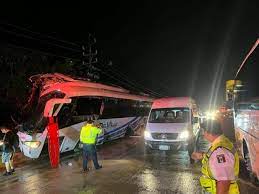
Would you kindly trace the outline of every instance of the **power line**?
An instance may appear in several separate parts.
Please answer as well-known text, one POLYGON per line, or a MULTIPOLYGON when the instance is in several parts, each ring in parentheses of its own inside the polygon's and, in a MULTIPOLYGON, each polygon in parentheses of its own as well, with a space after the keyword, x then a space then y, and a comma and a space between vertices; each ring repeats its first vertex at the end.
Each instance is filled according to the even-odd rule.
POLYGON ((143 89, 149 93, 152 93, 160 97, 162 97, 166 96, 166 95, 159 93, 147 88, 141 84, 136 81, 135 81, 131 79, 126 75, 116 69, 112 66, 110 67, 114 69, 114 70, 109 69, 109 70, 114 72, 116 74, 124 79, 128 82, 135 86, 138 86, 138 88, 142 88, 143 89))
MULTIPOLYGON (((118 70, 114 68, 114 65, 113 67, 116 71, 127 79, 130 78, 125 74, 124 74, 118 70)), ((163 94, 159 94, 159 93, 154 91, 147 88, 146 89, 150 91, 158 94, 164 97, 167 96, 163 94)), ((132 81, 134 82, 138 85, 145 88, 143 85, 136 81, 132 81)))
MULTIPOLYGON (((111 75, 107 72, 106 71, 102 71, 102 73, 103 73, 109 77, 117 81, 121 84, 121 83, 125 83, 123 84, 129 87, 130 88, 134 90, 132 91, 136 90, 136 87, 133 87, 126 82, 111 75)), ((157 95, 151 94, 148 92, 149 95, 157 97, 157 95)), ((142 91, 141 91, 139 92, 144 92, 142 91)))
POLYGON ((1 24, 13 27, 17 29, 29 32, 33 34, 34 34, 47 37, 47 38, 61 42, 72 45, 78 47, 80 47, 80 45, 72 42, 56 38, 56 37, 51 36, 47 35, 37 32, 30 30, 24 27, 19 26, 12 24, 4 22, 0 22, 1 24))
MULTIPOLYGON (((127 86, 136 90, 138 87, 138 90, 141 89, 140 91, 143 92, 144 89, 145 92, 157 97, 160 97, 165 96, 161 94, 151 90, 136 82, 134 84, 134 81, 130 81, 129 79, 122 76, 117 72, 110 69, 107 70, 110 71, 119 77, 121 79, 114 78, 113 76, 109 75, 109 77, 111 77, 117 80, 126 84, 127 86)), ((101 65, 104 67, 105 67, 102 63, 101 65)), ((104 69, 103 71, 105 71, 104 69)))
MULTIPOLYGON (((124 74, 120 72, 116 71, 116 69, 112 70, 113 69, 108 69, 106 65, 99 63, 97 64, 103 65, 101 66, 105 68, 109 70, 105 72, 111 71, 112 73, 117 75, 120 79, 118 79, 114 77, 109 74, 104 73, 109 77, 124 84, 124 85, 126 84, 127 86, 136 90, 136 88, 141 89, 141 92, 143 92, 143 90, 147 93, 151 94, 157 97, 164 97, 167 95, 161 94, 159 93, 151 90, 145 87, 139 83, 135 81, 131 80, 131 78, 130 78, 124 74), (134 88, 132 87, 133 85, 134 87, 134 88), (122 81, 123 80, 125 81, 122 81)), ((105 71, 103 68, 102 71, 105 71)))
MULTIPOLYGON (((161 94, 151 90, 147 88, 135 81, 130 81, 128 77, 124 74, 115 70, 108 69, 111 71, 116 74, 119 78, 122 78, 123 77, 125 81, 123 81, 120 79, 118 79, 106 73, 105 74, 114 79, 125 84, 130 87, 136 89, 136 87, 144 89, 147 92, 153 95, 161 97, 161 96, 165 96, 161 94)), ((51 45, 58 47, 76 52, 80 52, 80 50, 71 48, 61 45, 53 43, 47 42, 44 40, 27 35, 23 33, 23 34, 8 30, 0 27, 0 31, 1 30, 10 34, 16 35, 17 36, 40 41, 45 43, 51 45)), ((10 26, 15 28, 21 30, 34 34, 47 37, 47 38, 58 41, 78 47, 80 45, 71 42, 58 39, 51 36, 45 35, 43 35, 40 33, 29 30, 23 27, 18 26, 13 24, 7 23, 3 24, 9 26, 10 26)), ((68 57, 60 55, 53 54, 48 52, 44 52, 39 50, 32 49, 25 47, 20 46, 12 45, 12 47, 25 49, 26 50, 34 51, 50 56, 60 57, 66 59, 70 59, 79 60, 76 58, 68 57)))
MULTIPOLYGON (((80 61, 80 59, 72 57, 62 56, 64 55, 58 55, 51 53, 38 50, 29 48, 27 47, 19 46, 12 44, 7 44, 8 47, 22 49, 26 50, 40 53, 48 56, 59 57, 61 58, 80 61)), ((133 83, 128 80, 124 80, 124 79, 117 78, 111 75, 111 74, 104 70, 102 70, 102 73, 111 78, 121 84, 125 85, 130 88, 134 90, 135 90, 140 87, 138 87, 133 83)), ((154 92, 146 88, 145 89, 146 93, 150 94, 156 97, 161 97, 161 94, 154 92)), ((111 71, 117 75, 118 75, 115 71, 109 70, 111 71)), ((141 92, 143 92, 144 91, 137 89, 141 92)), ((103 64, 100 65, 104 66, 103 64)))
POLYGON ((41 53, 48 56, 58 57, 66 59, 72 59, 80 61, 80 59, 71 57, 67 57, 62 55, 58 55, 51 53, 35 49, 32 49, 27 47, 19 46, 12 44, 9 43, 6 45, 12 48, 15 48, 22 49, 35 52, 41 53))
MULTIPOLYGON (((111 75, 109 72, 102 69, 102 70, 98 68, 96 68, 96 69, 110 78, 117 81, 117 82, 126 86, 134 90, 138 89, 141 93, 142 91, 143 93, 143 89, 139 89, 140 87, 138 87, 133 83, 128 80, 121 79, 121 77, 118 78, 111 75)), ((146 93, 150 94, 157 97, 161 97, 162 95, 158 93, 152 91, 148 89, 143 86, 141 88, 145 88, 144 90, 146 90, 146 93)), ((115 73, 118 77, 119 76, 115 71, 109 70, 113 72, 111 73, 115 73)), ((99 65, 103 65, 101 66, 106 67, 102 64, 99 65)), ((83 68, 82 66, 81 70, 83 68)))
MULTIPOLYGON (((119 74, 119 76, 123 77, 127 82, 132 82, 130 83, 134 85, 135 87, 137 84, 140 89, 141 87, 143 91, 143 89, 146 91, 148 91, 148 93, 152 93, 160 97, 166 97, 166 95, 162 94, 159 93, 147 88, 138 82, 133 80, 132 81, 128 81, 132 79, 130 78, 126 75, 124 74, 120 71, 115 68, 113 64, 109 66, 115 70, 112 72, 119 74)), ((103 67, 107 68, 107 67, 101 64, 103 67)), ((108 70, 112 71, 111 69, 108 70)))
POLYGON ((102 73, 115 80, 119 82, 119 83, 123 83, 126 84, 129 88, 136 89, 132 87, 122 80, 119 79, 111 75, 107 72, 106 71, 102 71, 102 73))
MULTIPOLYGON (((34 40, 37 40, 42 42, 45 41, 37 38, 34 38, 34 37, 23 34, 18 33, 8 30, 5 29, 0 27, 0 30, 4 32, 8 32, 7 33, 15 35, 19 37, 22 37, 34 40)), ((81 50, 74 49, 60 45, 54 43, 44 42, 47 44, 58 47, 69 50, 76 52, 81 52, 81 50)))

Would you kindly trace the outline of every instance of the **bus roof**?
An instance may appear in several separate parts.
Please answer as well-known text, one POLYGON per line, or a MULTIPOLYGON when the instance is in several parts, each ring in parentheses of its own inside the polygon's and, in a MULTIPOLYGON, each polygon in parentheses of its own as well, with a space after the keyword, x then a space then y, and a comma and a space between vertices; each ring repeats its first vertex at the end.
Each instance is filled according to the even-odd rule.
POLYGON ((139 101, 143 101, 152 102, 153 100, 154 99, 148 96, 133 94, 129 91, 123 88, 114 86, 111 86, 99 83, 82 80, 78 80, 70 78, 67 76, 60 74, 46 74, 44 75, 40 75, 40 79, 45 78, 43 86, 44 89, 41 91, 40 96, 43 96, 53 91, 57 91, 61 92, 65 94, 66 98, 75 97, 85 96, 86 97, 107 97, 123 99, 127 99, 139 101))
POLYGON ((196 107, 195 101, 190 97, 167 97, 165 98, 155 99, 152 105, 152 109, 165 108, 182 107, 187 107, 191 108, 196 107))

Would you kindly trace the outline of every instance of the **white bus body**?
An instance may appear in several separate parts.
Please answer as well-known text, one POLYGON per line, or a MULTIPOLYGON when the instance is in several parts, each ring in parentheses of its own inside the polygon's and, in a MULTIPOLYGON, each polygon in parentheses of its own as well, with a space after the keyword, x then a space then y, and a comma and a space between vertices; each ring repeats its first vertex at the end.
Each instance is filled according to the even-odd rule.
POLYGON ((132 133, 144 124, 145 117, 147 117, 152 99, 147 96, 141 96, 133 94, 122 88, 96 83, 92 83, 88 81, 73 79, 64 75, 55 73, 56 74, 50 74, 38 75, 37 79, 33 76, 33 80, 40 79, 42 83, 37 105, 33 113, 36 118, 32 118, 20 125, 18 135, 20 139, 20 148, 24 155, 31 158, 38 158, 46 146, 47 140, 47 116, 53 116, 58 118, 59 132, 60 152, 67 152, 75 149, 79 142, 80 130, 87 120, 93 119, 103 127, 103 134, 99 136, 97 144, 101 144, 105 142, 123 137, 128 133, 132 133))
POLYGON ((247 173, 251 177, 252 182, 259 183, 259 104, 258 71, 258 67, 259 51, 258 53, 259 38, 255 43, 243 60, 236 74, 236 79, 242 81, 242 85, 236 85, 234 91, 233 91, 235 103, 234 119, 235 133, 237 143, 237 147, 239 151, 240 157, 244 160, 246 165, 247 173))
POLYGON ((244 160, 246 164, 246 167, 251 177, 257 177, 258 180, 259 178, 259 98, 258 100, 248 101, 240 103, 237 104, 234 117, 234 121, 236 141, 238 150, 242 160, 244 160))
MULTIPOLYGON (((107 127, 103 127, 105 133, 99 136, 98 137, 98 141, 97 145, 103 144, 105 142, 113 140, 124 137, 129 127, 131 130, 135 131, 142 125, 144 121, 144 117, 124 117, 126 118, 101 119, 96 121, 107 127)), ((24 132, 18 132, 18 136, 20 137, 20 148, 24 155, 31 158, 38 158, 42 151, 43 147, 47 142, 47 128, 41 133, 38 133, 34 135, 29 135, 24 132), (37 147, 33 145, 36 143, 40 145, 37 147), (33 142, 30 145, 29 142, 33 142)), ((80 123, 67 127, 59 129, 60 143, 60 153, 70 151, 75 149, 78 144, 79 140, 80 131, 85 122, 80 123)))

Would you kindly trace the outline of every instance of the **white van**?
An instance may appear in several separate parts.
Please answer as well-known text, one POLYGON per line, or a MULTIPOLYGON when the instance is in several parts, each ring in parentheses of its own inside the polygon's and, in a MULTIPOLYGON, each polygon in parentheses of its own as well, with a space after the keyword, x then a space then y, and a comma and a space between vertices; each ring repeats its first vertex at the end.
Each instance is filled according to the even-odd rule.
POLYGON ((196 134, 197 135, 199 128, 199 123, 197 106, 195 102, 192 98, 188 97, 169 97, 165 98, 157 99, 153 102, 144 133, 145 146, 148 151, 153 149, 160 150, 178 150, 182 148, 185 150, 187 149, 190 155, 193 151, 196 134))

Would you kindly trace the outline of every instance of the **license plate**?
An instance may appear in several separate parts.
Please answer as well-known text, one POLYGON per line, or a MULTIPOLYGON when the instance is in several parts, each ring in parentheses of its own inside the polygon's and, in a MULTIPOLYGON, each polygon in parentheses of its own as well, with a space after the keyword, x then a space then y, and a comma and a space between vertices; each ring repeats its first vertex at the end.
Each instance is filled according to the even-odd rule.
POLYGON ((166 145, 159 145, 159 150, 170 150, 170 146, 166 145))

